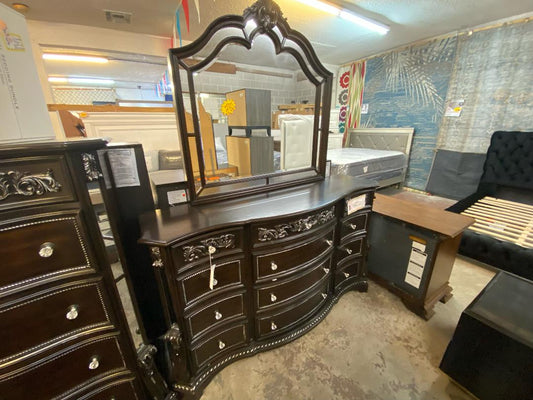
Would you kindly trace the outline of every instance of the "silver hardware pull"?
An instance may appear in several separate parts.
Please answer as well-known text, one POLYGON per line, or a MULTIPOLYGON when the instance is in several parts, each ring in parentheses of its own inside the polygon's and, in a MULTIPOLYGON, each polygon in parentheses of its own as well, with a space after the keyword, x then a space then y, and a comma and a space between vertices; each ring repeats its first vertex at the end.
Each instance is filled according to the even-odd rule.
POLYGON ((334 245, 333 244, 332 240, 326 240, 326 243, 330 246, 334 245))
POLYGON ((357 225, 355 224, 351 224, 349 225, 352 230, 356 230, 357 229, 357 225))
POLYGON ((88 368, 91 370, 96 370, 100 365, 99 360, 97 356, 93 356, 90 361, 88 368))
POLYGON ((222 314, 218 311, 215 311, 215 318, 216 320, 220 320, 222 318, 222 314))
POLYGON ((270 281, 275 282, 277 281, 277 278, 274 278, 270 281))
POLYGON ((278 267, 276 263, 272 261, 271 264, 271 270, 273 271, 277 270, 278 267))
POLYGON ((38 253, 40 257, 44 258, 48 258, 52 256, 53 254, 55 245, 51 242, 46 242, 41 244, 40 248, 38 253))
POLYGON ((213 283, 212 281, 213 285, 214 286, 215 286, 219 283, 218 282, 214 277, 213 279, 213 283))
POLYGON ((325 300, 327 298, 327 294, 326 293, 322 293, 322 296, 325 300))
POLYGON ((325 274, 329 273, 330 269, 328 268, 323 268, 324 273, 327 273, 325 274))
POLYGON ((226 345, 225 344, 225 343, 220 340, 219 341, 218 346, 220 350, 224 349, 226 345))
POLYGON ((217 249, 213 246, 208 246, 208 252, 209 254, 213 254, 215 253, 217 249))
POLYGON ((314 224, 312 224, 308 222, 307 223, 306 221, 305 226, 307 229, 311 229, 313 225, 314 224))
POLYGON ((79 314, 79 307, 76 305, 71 305, 69 308, 67 313, 66 314, 66 318, 69 320, 73 320, 77 318, 79 314))
POLYGON ((345 278, 347 278, 351 275, 349 273, 345 272, 344 273, 345 278))
POLYGON ((271 330, 273 331, 277 329, 277 325, 273 322, 271 322, 271 330))
POLYGON ((276 298, 275 294, 271 293, 270 296, 270 298, 271 302, 275 302, 277 300, 277 296, 276 298))
POLYGON ((351 255, 353 252, 351 249, 347 248, 345 249, 348 254, 351 255))

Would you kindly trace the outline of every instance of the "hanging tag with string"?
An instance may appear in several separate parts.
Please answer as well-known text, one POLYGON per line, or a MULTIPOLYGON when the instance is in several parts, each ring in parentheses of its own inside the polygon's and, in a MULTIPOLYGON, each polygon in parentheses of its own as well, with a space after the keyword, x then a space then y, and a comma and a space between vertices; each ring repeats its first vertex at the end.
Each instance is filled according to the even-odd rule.
POLYGON ((210 267, 210 271, 209 286, 210 290, 213 290, 215 280, 214 275, 216 264, 212 263, 212 254, 216 253, 216 248, 213 246, 208 246, 208 250, 210 267))

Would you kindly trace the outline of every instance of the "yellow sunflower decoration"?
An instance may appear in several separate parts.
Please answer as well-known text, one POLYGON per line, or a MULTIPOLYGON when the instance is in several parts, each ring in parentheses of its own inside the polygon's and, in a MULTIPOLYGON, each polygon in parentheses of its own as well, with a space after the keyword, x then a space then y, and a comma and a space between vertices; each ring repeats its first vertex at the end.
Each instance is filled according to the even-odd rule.
POLYGON ((234 100, 228 99, 224 101, 221 106, 221 112, 225 115, 227 116, 232 115, 236 108, 236 104, 234 100))

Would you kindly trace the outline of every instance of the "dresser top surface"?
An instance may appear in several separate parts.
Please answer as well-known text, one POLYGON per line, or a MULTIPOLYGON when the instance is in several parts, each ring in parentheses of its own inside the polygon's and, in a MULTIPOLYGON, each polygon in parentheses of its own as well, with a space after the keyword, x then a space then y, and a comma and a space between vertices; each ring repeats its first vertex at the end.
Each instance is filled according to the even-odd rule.
POLYGON ((193 206, 189 204, 184 204, 164 210, 145 213, 140 216, 141 234, 140 243, 160 245, 166 245, 194 234, 218 228, 271 218, 276 218, 296 214, 321 208, 333 203, 354 192, 362 191, 376 188, 376 182, 364 179, 346 176, 332 176, 324 181, 247 197, 210 204, 193 206))
POLYGON ((53 153, 67 151, 72 151, 81 150, 86 151, 95 150, 106 146, 106 140, 99 138, 81 138, 79 139, 71 139, 63 141, 47 140, 49 141, 19 142, 10 142, 0 144, 0 153, 2 157, 13 156, 19 156, 22 154, 25 156, 29 156, 38 153, 53 153))

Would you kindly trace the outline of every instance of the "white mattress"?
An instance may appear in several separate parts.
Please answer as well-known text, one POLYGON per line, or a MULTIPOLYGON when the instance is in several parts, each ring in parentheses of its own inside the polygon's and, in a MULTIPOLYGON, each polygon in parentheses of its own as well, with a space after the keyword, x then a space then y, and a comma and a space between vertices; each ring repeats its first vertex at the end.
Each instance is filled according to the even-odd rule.
POLYGON ((327 159, 331 161, 331 173, 338 175, 363 176, 374 179, 379 178, 389 177, 393 175, 397 172, 402 173, 407 166, 407 157, 404 153, 397 151, 366 149, 367 148, 342 148, 338 149, 329 149, 327 155, 327 159))

